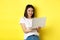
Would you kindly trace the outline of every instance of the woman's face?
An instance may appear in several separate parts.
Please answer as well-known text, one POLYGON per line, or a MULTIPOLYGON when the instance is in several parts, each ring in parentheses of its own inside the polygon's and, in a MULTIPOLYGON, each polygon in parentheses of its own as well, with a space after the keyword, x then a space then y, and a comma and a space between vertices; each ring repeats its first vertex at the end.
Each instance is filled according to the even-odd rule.
POLYGON ((28 8, 27 11, 28 17, 31 17, 33 14, 33 8, 28 8))

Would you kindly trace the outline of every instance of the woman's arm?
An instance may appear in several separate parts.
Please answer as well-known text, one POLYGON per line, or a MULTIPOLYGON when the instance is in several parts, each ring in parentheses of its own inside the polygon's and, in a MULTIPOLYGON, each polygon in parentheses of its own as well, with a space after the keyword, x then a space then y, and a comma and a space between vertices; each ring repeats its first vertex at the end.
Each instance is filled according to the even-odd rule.
POLYGON ((25 33, 28 33, 32 31, 33 30, 29 29, 26 28, 24 23, 21 23, 22 28, 25 33))
POLYGON ((32 30, 37 30, 37 32, 39 32, 41 28, 42 27, 39 27, 35 28, 29 28, 32 30))

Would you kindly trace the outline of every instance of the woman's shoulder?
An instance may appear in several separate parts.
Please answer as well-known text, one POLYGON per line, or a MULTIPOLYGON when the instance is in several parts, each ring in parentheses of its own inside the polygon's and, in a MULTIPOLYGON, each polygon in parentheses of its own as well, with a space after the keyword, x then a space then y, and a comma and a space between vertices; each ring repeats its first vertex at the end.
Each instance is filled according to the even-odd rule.
POLYGON ((25 18, 26 17, 21 17, 20 20, 24 20, 25 18))
POLYGON ((24 17, 21 17, 20 19, 20 23, 24 23, 24 17))

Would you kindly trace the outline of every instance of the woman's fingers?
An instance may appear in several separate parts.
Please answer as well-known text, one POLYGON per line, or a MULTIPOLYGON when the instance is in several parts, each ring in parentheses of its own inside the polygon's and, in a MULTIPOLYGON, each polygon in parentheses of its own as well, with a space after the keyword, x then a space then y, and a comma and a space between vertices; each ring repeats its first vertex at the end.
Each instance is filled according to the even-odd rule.
POLYGON ((40 29, 42 27, 38 26, 37 29, 40 29))

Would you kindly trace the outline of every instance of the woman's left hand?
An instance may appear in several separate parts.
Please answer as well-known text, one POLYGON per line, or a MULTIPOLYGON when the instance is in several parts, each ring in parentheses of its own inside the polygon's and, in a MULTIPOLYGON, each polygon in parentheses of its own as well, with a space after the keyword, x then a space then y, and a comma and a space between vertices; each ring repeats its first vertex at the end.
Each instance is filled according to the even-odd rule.
POLYGON ((42 27, 39 26, 35 29, 37 29, 37 32, 39 32, 39 29, 42 27))
POLYGON ((42 27, 38 26, 37 29, 40 29, 42 27))

